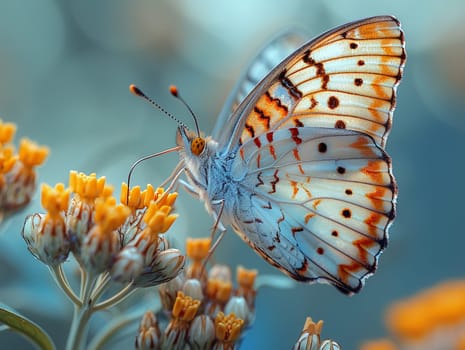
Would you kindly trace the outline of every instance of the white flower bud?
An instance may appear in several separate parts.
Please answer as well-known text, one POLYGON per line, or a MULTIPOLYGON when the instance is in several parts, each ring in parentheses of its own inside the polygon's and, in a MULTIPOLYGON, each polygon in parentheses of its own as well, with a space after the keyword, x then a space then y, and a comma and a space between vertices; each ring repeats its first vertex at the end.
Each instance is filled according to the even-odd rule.
POLYGON ((39 214, 34 214, 26 217, 22 230, 22 236, 26 243, 29 250, 35 257, 46 265, 55 266, 65 261, 68 256, 70 249, 70 244, 66 232, 66 228, 63 221, 54 221, 50 219, 45 215, 39 214))
POLYGON ((157 285, 168 281, 176 277, 184 266, 185 258, 178 249, 168 249, 158 253, 155 258, 151 266, 145 266, 141 275, 134 280, 134 285, 140 287, 147 287, 157 285))
POLYGON ((209 271, 208 276, 209 274, 209 279, 214 279, 219 280, 223 282, 231 282, 232 280, 231 274, 231 270, 228 265, 224 265, 214 264, 209 271))
POLYGON ((189 329, 188 336, 188 341, 191 346, 192 350, 197 350, 210 349, 215 338, 215 327, 213 322, 208 315, 198 315, 193 321, 189 329))
POLYGON ((85 268, 96 273, 101 273, 110 267, 114 257, 119 248, 119 235, 115 232, 102 232, 99 226, 95 225, 84 239, 82 243, 80 255, 81 255, 81 260, 85 268))
POLYGON ((229 314, 233 313, 239 318, 243 320, 247 324, 250 320, 252 316, 246 301, 244 297, 240 297, 234 296, 228 302, 225 307, 224 313, 229 314))
POLYGON ((135 344, 135 348, 139 350, 145 350, 160 349, 160 340, 161 334, 159 329, 158 322, 154 314, 150 310, 144 314, 141 320, 139 328, 139 332, 136 338, 135 344))
POLYGON ((340 345, 336 342, 328 339, 328 340, 323 341, 319 349, 320 350, 341 350, 341 349, 340 345))
POLYGON ((300 337, 296 343, 293 348, 293 350, 320 350, 320 336, 316 334, 303 333, 300 337))
POLYGON ((128 282, 132 281, 138 277, 141 273, 143 268, 143 257, 135 247, 130 246, 124 248, 117 254, 115 259, 112 265, 111 274, 113 278, 117 281, 122 282, 128 282))
POLYGON ((184 282, 182 289, 182 290, 184 294, 189 296, 193 298, 194 299, 202 301, 203 299, 203 295, 201 283, 196 279, 189 279, 184 282))
POLYGON ((184 274, 181 273, 173 279, 163 284, 158 288, 160 296, 164 310, 171 312, 177 296, 177 294, 182 288, 185 279, 184 274))

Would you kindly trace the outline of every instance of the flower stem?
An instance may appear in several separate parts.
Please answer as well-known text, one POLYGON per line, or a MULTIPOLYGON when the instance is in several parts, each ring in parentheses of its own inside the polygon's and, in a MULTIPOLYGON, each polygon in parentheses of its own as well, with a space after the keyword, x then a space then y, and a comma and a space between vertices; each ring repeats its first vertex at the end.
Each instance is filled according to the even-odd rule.
POLYGON ((87 327, 88 321, 93 311, 90 306, 85 304, 80 307, 79 306, 75 306, 72 323, 68 337, 66 346, 66 350, 79 350, 83 349, 84 344, 83 340, 87 327))
POLYGON ((59 266, 50 267, 50 270, 53 276, 55 281, 73 303, 78 306, 81 306, 82 304, 81 300, 79 299, 70 286, 62 268, 62 265, 57 265, 59 266))
POLYGON ((107 290, 109 286, 109 282, 111 278, 109 274, 105 272, 105 274, 100 276, 95 287, 92 292, 91 297, 92 304, 95 305, 102 294, 103 293, 107 290))
POLYGON ((81 275, 81 290, 80 288, 81 299, 80 304, 76 304, 74 310, 73 317, 66 345, 66 350, 82 350, 86 343, 86 333, 89 319, 94 311, 93 305, 90 298, 91 294, 96 282, 97 278, 94 274, 83 272, 81 275))
POLYGON ((88 347, 88 349, 93 350, 100 350, 114 337, 126 327, 136 322, 141 319, 143 313, 135 313, 131 315, 124 315, 115 319, 104 328, 91 342, 88 347))
POLYGON ((108 308, 117 304, 122 301, 135 291, 137 288, 132 285, 134 284, 131 283, 127 285, 121 290, 116 294, 106 300, 103 301, 94 306, 94 310, 102 310, 108 308))

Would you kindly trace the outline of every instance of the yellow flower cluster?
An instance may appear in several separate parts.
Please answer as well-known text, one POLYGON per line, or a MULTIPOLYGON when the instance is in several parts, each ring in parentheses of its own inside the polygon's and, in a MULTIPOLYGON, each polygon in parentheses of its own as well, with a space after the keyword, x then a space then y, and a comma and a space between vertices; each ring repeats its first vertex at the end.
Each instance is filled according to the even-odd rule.
POLYGON ((444 282, 409 298, 395 303, 388 309, 386 320, 388 327, 392 333, 401 339, 408 340, 419 340, 431 334, 436 330, 446 327, 452 326, 463 323, 465 324, 465 281, 461 280, 444 282))
POLYGON ((394 344, 394 343, 389 340, 385 339, 378 339, 380 340, 376 340, 365 342, 360 348, 360 350, 396 350, 397 348, 394 344))
POLYGON ((65 189, 64 184, 58 183, 54 188, 44 183, 41 188, 41 202, 42 206, 47 212, 47 216, 53 219, 60 217, 60 212, 65 212, 68 208, 70 189, 65 189))
POLYGON ((49 152, 47 148, 36 144, 30 140, 25 138, 20 141, 18 153, 16 153, 15 148, 12 144, 16 130, 15 124, 11 123, 5 123, 0 120, 0 221, 3 216, 28 204, 34 193, 36 186, 36 175, 35 168, 44 162, 49 152))
POLYGON ((323 321, 321 320, 316 323, 313 321, 311 317, 307 317, 303 329, 299 338, 295 345, 294 344, 293 350, 342 350, 339 344, 331 339, 321 340, 321 334, 323 326, 323 321))
POLYGON ((94 273, 109 272, 114 279, 144 287, 160 283, 175 277, 184 264, 184 258, 177 249, 168 249, 167 240, 157 235, 167 231, 174 222, 177 216, 171 213, 177 194, 164 192, 161 188, 155 189, 150 185, 142 192, 139 187, 129 190, 126 184, 122 185, 123 199, 129 198, 130 206, 117 202, 112 195, 113 187, 106 184, 105 177, 97 178, 96 174, 85 175, 71 170, 69 178, 69 189, 62 184, 57 184, 54 188, 43 184, 41 203, 47 214, 35 214, 27 217, 23 230, 23 236, 28 244, 29 250, 40 260, 48 265, 56 266, 65 261, 71 251, 84 270, 94 273))
MULTIPOLYGON (((243 331, 252 322, 254 315, 254 302, 256 293, 254 286, 257 273, 255 270, 250 271, 243 268, 238 268, 238 288, 234 288, 229 267, 222 265, 215 265, 207 269, 205 260, 210 256, 211 241, 208 237, 197 239, 188 239, 186 243, 186 250, 190 263, 184 272, 171 281, 159 288, 160 295, 164 310, 162 314, 171 316, 167 325, 160 331, 160 326, 157 321, 151 323, 151 329, 159 331, 150 333, 151 335, 158 334, 158 336, 151 339, 151 343, 158 344, 153 348, 184 348, 184 346, 194 346, 194 348, 211 349, 215 348, 234 349, 243 331)), ((147 326, 142 326, 147 322, 144 318, 141 323, 137 344, 147 343, 147 326)), ((156 320, 155 316, 149 318, 156 320)))
POLYGON ((399 348, 404 349, 446 349, 465 350, 465 280, 451 280, 436 285, 405 299, 393 303, 387 310, 385 320, 390 333, 394 336, 393 340, 383 339, 365 342, 359 350, 394 350, 399 348))
POLYGON ((244 324, 244 320, 236 317, 234 313, 230 314, 226 316, 223 312, 219 312, 215 318, 215 325, 216 337, 220 343, 232 343, 236 342, 239 338, 241 334, 242 328, 244 324))

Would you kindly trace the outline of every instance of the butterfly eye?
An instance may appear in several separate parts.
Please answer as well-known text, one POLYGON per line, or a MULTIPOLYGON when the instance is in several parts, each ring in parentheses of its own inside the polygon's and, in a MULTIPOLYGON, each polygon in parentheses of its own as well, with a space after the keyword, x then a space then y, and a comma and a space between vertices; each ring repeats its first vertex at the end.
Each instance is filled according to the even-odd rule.
POLYGON ((192 141, 191 146, 191 153, 197 156, 201 154, 205 147, 205 141, 204 139, 200 137, 197 137, 192 141))

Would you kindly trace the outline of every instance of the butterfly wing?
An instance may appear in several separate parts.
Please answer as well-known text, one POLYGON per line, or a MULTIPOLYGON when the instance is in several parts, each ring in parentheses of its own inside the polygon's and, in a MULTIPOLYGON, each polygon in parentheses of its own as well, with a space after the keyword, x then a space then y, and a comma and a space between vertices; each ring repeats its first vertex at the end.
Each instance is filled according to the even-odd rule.
POLYGON ((401 78, 406 57, 404 35, 396 18, 388 16, 378 16, 350 23, 334 29, 308 42, 273 69, 267 77, 261 81, 236 109, 234 115, 238 122, 229 124, 223 128, 222 135, 218 140, 229 139, 225 152, 229 152, 239 142, 243 143, 259 134, 282 127, 294 127, 311 126, 337 128, 360 131, 373 137, 378 144, 384 147, 391 125, 395 103, 397 86, 401 78))
POLYGON ((396 88, 401 77, 405 56, 403 35, 398 21, 391 16, 369 18, 351 23, 335 29, 306 44, 273 70, 236 109, 238 122, 223 132, 233 137, 224 152, 238 151, 232 168, 234 177, 241 178, 241 193, 232 219, 235 230, 258 252, 268 261, 296 279, 311 281, 318 280, 330 282, 346 293, 356 292, 360 290, 366 277, 374 273, 378 257, 387 243, 387 230, 395 216, 396 184, 392 175, 390 159, 383 150, 390 127, 395 103, 396 88))
POLYGON ((247 143, 242 146, 245 157, 241 166, 234 166, 236 177, 246 174, 240 184, 245 197, 240 198, 234 214, 234 227, 249 244, 271 263, 298 280, 322 280, 331 282, 345 292, 356 292, 361 289, 364 279, 375 271, 378 256, 387 243, 387 229, 394 217, 396 189, 389 158, 370 136, 351 131, 334 129, 306 127, 279 130, 258 136, 253 143, 247 143), (255 143, 262 143, 258 149, 255 143))
POLYGON ((252 61, 248 68, 239 80, 229 96, 220 113, 211 135, 215 140, 219 140, 221 134, 225 125, 230 122, 229 118, 234 116, 234 112, 237 107, 250 93, 257 84, 275 67, 279 64, 289 55, 301 46, 305 41, 305 34, 296 30, 283 32, 266 45, 252 61))

